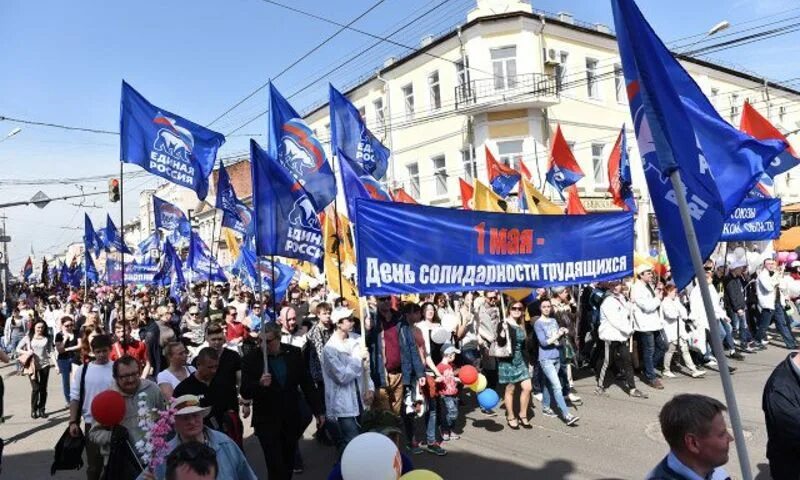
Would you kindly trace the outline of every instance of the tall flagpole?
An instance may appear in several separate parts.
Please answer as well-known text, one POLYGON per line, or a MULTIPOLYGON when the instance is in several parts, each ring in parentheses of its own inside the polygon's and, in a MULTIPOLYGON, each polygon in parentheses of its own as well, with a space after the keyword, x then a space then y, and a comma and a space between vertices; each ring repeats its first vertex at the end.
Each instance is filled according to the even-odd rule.
POLYGON ((679 210, 693 266, 702 298, 711 336, 712 349, 719 366, 719 371, 735 441, 737 453, 743 477, 743 480, 752 480, 752 472, 744 436, 741 418, 739 412, 730 372, 720 336, 720 326, 716 316, 704 270, 698 242, 687 204, 685 190, 681 181, 680 172, 676 169, 670 175, 670 180, 675 191, 679 210))
MULTIPOLYGON (((340 230, 338 210, 338 187, 337 189, 337 193, 334 197, 334 203, 333 208, 335 219, 334 218, 335 225, 335 229, 337 240, 336 253, 338 265, 339 294, 342 298, 344 296, 343 287, 343 282, 342 263, 341 254, 342 242, 345 241, 340 234, 340 230)), ((332 160, 334 164, 334 170, 336 167, 336 160, 341 161, 339 157, 332 152, 332 160)), ((336 182, 336 175, 334 172, 334 182, 336 182)), ((341 172, 340 168, 338 172, 341 172)))
POLYGON ((216 228, 217 209, 215 206, 212 218, 211 245, 209 247, 209 254, 210 256, 208 269, 207 288, 207 297, 210 298, 211 292, 211 282, 212 264, 212 260, 215 258, 213 253, 215 240, 214 239, 216 228))
POLYGON ((121 284, 122 288, 121 305, 121 317, 124 327, 124 339, 126 339, 130 333, 126 315, 126 304, 125 267, 125 260, 124 219, 124 192, 123 188, 124 182, 123 180, 124 176, 123 166, 124 162, 120 159, 120 177, 119 185, 120 197, 119 201, 120 205, 120 224, 119 231, 121 250, 120 248, 121 258, 121 284))

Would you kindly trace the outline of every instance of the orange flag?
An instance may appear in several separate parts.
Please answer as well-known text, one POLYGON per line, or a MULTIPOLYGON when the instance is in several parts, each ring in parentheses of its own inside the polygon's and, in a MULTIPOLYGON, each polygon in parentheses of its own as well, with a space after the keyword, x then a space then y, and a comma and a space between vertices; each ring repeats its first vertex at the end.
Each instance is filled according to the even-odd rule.
POLYGON ((474 188, 468 183, 464 179, 459 178, 460 190, 461 193, 462 207, 465 210, 472 210, 470 202, 472 201, 474 193, 474 188))
POLYGON ((394 191, 393 198, 394 202, 411 204, 418 204, 415 199, 411 196, 401 187, 394 191))
POLYGON ((588 213, 584 207, 582 203, 578 194, 577 188, 574 184, 566 188, 568 196, 566 213, 569 215, 584 215, 588 213))

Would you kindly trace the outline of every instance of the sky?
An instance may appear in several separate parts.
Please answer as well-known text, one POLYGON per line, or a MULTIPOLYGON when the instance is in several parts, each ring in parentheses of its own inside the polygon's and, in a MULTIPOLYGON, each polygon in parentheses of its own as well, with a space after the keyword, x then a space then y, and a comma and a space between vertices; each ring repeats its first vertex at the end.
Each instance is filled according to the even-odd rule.
MULTIPOLYGON (((118 132, 120 83, 124 79, 153 103, 205 126, 271 78, 301 113, 325 100, 327 82, 344 89, 371 73, 389 56, 398 56, 409 51, 384 42, 327 77, 322 75, 376 41, 362 34, 346 30, 278 78, 279 72, 340 28, 281 8, 261 0, 140 0, 133 2, 38 0, 2 0, 0 10, 0 116, 118 132), (302 92, 297 90, 319 76, 321 80, 302 92)), ((0 121, 0 139, 17 126, 23 129, 18 135, 0 142, 0 203, 29 199, 39 190, 52 197, 107 190, 107 181, 30 185, 45 180, 112 174, 119 171, 119 141, 116 135, 78 132, 0 121)), ((119 205, 109 203, 105 194, 74 200, 53 202, 43 209, 27 206, 3 209, 11 242, 8 246, 12 274, 19 272, 28 255, 54 254, 82 236, 83 212, 88 212, 97 229, 103 225, 108 211, 118 224, 119 205)), ((670 41, 702 33, 724 19, 732 23, 726 34, 800 14, 800 1, 776 0, 745 1, 639 0, 638 4, 660 37, 671 46, 685 45, 696 40, 670 41)), ((476 0, 384 0, 353 26, 383 36, 409 23, 391 38, 406 45, 417 45, 423 36, 443 33, 462 23, 476 0), (436 6, 432 12, 415 21, 411 20, 436 6)), ((708 57, 779 81, 798 76, 796 64, 785 59, 798 57, 800 32, 725 51, 708 57)), ((580 21, 614 25, 608 0, 532 0, 533 8, 551 12, 569 11, 580 21)), ((287 4, 345 24, 381 0, 284 0, 287 4)), ((263 90, 210 126, 226 135, 266 109, 267 92, 263 90)), ((245 153, 250 137, 264 144, 267 125, 263 115, 228 138, 219 156, 245 153)), ((124 200, 126 222, 138 212, 138 191, 156 186, 163 181, 149 174, 126 180, 124 200)), ((136 166, 125 166, 125 172, 142 172, 136 166)))

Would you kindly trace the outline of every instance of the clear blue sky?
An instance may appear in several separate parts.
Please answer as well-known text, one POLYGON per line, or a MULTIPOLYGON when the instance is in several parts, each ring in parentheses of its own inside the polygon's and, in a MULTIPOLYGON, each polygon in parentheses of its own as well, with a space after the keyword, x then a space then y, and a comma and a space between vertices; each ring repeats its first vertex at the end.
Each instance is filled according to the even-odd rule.
MULTIPOLYGON (((3 0, 0 7, 0 115, 116 131, 118 127, 120 84, 123 78, 154 103, 205 125, 338 28, 257 0, 153 0, 123 1, 3 0)), ((108 174, 119 170, 117 136, 64 131, 41 127, 22 126, 22 133, 0 144, 0 180, 58 178, 108 174)), ((41 211, 34 206, 6 209, 8 229, 13 238, 10 250, 12 272, 18 272, 32 247, 35 254, 52 253, 81 238, 82 214, 87 210, 98 227, 104 223, 107 208, 117 220, 118 208, 103 195, 86 199, 89 209, 65 202, 54 202, 41 211)), ((734 30, 740 23, 800 6, 796 1, 782 0, 734 1, 639 0, 640 8, 665 42, 703 32, 722 19, 730 20, 734 30)), ((777 80, 798 76, 795 61, 800 46, 797 33, 727 51, 712 58, 735 63, 777 80)), ((286 96, 375 40, 346 31, 275 82, 286 96)), ((326 80, 342 88, 371 72, 386 57, 404 52, 400 48, 384 44, 291 100, 300 111, 326 97, 326 80)), ((430 7, 440 0, 387 0, 354 26, 378 34, 386 34, 430 7)), ((466 11, 474 6, 474 0, 452 0, 392 38, 414 46, 425 34, 440 33, 464 21, 466 11)), ((571 11, 578 20, 613 24, 607 0, 532 0, 534 8, 553 12, 571 11)), ((376 2, 372 0, 283 0, 290 5, 345 23, 376 2)), ((265 109, 267 97, 263 90, 212 127, 226 134, 265 109)), ((0 184, 3 202, 29 198, 40 189, 51 196, 79 193, 75 185, 13 186, 0 184)), ((154 177, 126 181, 126 219, 135 214, 140 188, 157 186, 159 180, 154 177)), ((248 135, 230 137, 220 154, 226 155, 246 150, 248 135)), ((263 117, 237 133, 263 135, 267 128, 263 117)), ((106 182, 85 183, 85 192, 106 190, 106 182)), ((0 138, 18 125, 0 121, 0 138)))

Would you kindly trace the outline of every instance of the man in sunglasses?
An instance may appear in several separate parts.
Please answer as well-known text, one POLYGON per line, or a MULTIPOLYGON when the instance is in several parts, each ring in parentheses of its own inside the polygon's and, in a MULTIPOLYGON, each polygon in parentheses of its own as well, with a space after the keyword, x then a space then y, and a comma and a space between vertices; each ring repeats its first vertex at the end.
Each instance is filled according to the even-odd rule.
MULTIPOLYGON (((486 291, 484 301, 479 307, 477 313, 479 324, 479 343, 483 349, 488 349, 495 339, 498 325, 502 319, 501 315, 499 295, 499 291, 486 291)), ((488 384, 488 388, 494 388, 497 384, 497 365, 494 357, 484 356, 482 364, 482 370, 487 379, 488 384)), ((485 415, 490 416, 496 416, 496 412, 481 408, 481 412, 485 415)))

